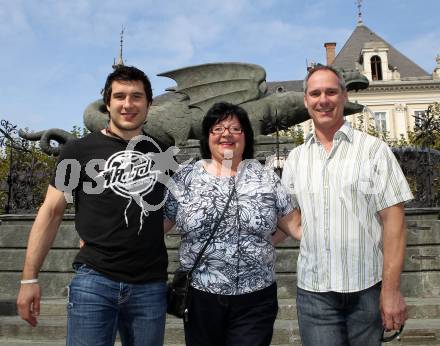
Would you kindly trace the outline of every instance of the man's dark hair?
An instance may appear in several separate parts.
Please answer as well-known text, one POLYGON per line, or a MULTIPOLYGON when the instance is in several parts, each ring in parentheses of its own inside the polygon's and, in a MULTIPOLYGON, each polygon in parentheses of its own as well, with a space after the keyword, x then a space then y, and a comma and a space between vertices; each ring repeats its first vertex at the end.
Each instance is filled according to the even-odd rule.
POLYGON ((254 134, 247 112, 239 106, 224 102, 220 102, 214 104, 207 112, 202 123, 202 137, 200 141, 200 148, 202 159, 211 159, 211 152, 209 148, 209 137, 212 127, 216 124, 230 117, 236 116, 239 121, 245 136, 245 146, 243 154, 243 159, 252 159, 254 152, 254 134))
POLYGON ((303 82, 303 86, 304 92, 306 94, 308 85, 307 86, 308 81, 313 74, 318 71, 328 71, 332 72, 337 76, 338 80, 338 84, 342 92, 346 90, 346 84, 343 76, 340 71, 339 71, 333 67, 328 65, 323 65, 319 64, 308 70, 308 71, 307 75, 303 82))
POLYGON ((113 72, 108 75, 103 92, 103 100, 105 105, 109 105, 112 91, 112 81, 125 81, 127 82, 132 81, 140 81, 143 83, 144 89, 148 103, 151 104, 152 102, 152 91, 151 84, 149 79, 144 72, 133 66, 127 66, 123 65, 117 67, 113 72))

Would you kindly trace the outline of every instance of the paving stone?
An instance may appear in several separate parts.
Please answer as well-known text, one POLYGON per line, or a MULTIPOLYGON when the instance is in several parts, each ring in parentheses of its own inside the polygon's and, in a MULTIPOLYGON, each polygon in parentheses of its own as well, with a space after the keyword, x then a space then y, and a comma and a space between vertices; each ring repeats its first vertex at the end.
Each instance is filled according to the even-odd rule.
POLYGON ((53 346, 65 346, 66 344, 64 340, 58 341, 44 341, 24 340, 16 339, 4 338, 0 338, 0 346, 53 346))
MULTIPOLYGON (((7 224, 2 223, 0 226, 0 247, 26 248, 30 229, 32 225, 32 221, 26 224, 13 223, 11 222, 7 224)), ((58 248, 79 248, 79 237, 74 227, 73 223, 62 223, 58 231, 53 247, 58 248)))

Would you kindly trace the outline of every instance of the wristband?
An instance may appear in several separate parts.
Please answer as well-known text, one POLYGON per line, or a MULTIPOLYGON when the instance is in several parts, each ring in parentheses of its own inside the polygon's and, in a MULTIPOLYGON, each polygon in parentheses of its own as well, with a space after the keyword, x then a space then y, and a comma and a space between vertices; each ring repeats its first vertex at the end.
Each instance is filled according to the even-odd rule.
POLYGON ((20 284, 31 284, 38 283, 38 279, 36 277, 35 279, 31 279, 23 280, 20 281, 20 284))

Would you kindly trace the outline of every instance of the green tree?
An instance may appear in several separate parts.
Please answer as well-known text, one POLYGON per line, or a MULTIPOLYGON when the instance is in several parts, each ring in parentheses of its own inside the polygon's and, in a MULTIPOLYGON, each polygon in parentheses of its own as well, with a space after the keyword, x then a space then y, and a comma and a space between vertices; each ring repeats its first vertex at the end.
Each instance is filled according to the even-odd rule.
POLYGON ((279 133, 280 136, 288 137, 292 139, 294 144, 296 146, 300 145, 304 143, 304 132, 302 127, 300 124, 290 127, 285 130, 281 130, 279 133))
POLYGON ((427 110, 420 116, 415 116, 416 120, 416 124, 414 130, 413 136, 411 139, 414 144, 421 147, 426 147, 435 149, 440 150, 440 102, 436 102, 428 106, 427 110))
POLYGON ((83 137, 91 132, 85 127, 82 127, 74 125, 72 128, 71 133, 72 134, 79 138, 83 137))

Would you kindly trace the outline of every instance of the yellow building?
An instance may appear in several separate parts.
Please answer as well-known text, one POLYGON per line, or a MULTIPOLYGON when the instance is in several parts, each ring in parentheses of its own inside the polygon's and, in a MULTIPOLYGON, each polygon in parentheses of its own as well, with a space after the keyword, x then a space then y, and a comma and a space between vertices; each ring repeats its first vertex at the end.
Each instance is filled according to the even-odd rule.
MULTIPOLYGON (((356 69, 366 76, 370 80, 370 85, 367 89, 356 92, 350 92, 349 97, 350 101, 357 102, 366 106, 363 115, 365 128, 371 123, 379 131, 388 133, 388 138, 392 140, 399 139, 402 133, 406 138, 408 130, 413 130, 416 119, 414 116, 420 115, 432 102, 440 102, 440 55, 436 57, 437 66, 431 74, 427 72, 370 29, 360 19, 355 29, 340 51, 336 55, 336 43, 332 42, 324 44, 326 51, 327 64, 346 69, 356 69)), ((270 92, 280 92, 292 90, 302 90, 301 81, 269 82, 270 92)), ((303 123, 304 133, 307 134, 312 128, 311 120, 303 123)), ((357 122, 359 113, 348 117, 351 123, 357 122)))

